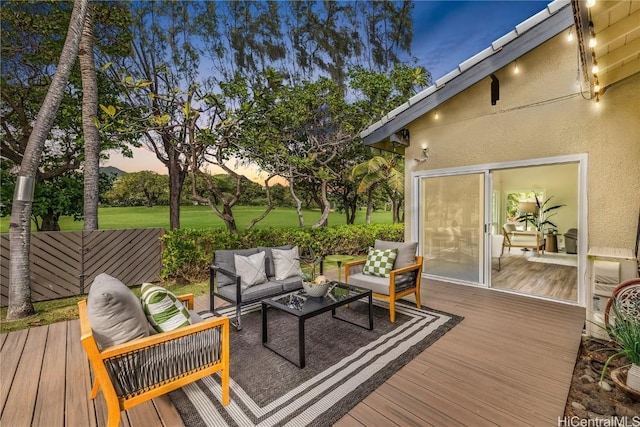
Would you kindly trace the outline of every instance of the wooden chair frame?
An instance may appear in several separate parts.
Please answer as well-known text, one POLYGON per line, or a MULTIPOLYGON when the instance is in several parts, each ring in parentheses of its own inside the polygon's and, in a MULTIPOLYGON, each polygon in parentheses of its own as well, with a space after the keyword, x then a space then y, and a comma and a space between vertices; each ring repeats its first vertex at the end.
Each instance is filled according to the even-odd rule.
POLYGON ((503 233, 504 237, 502 249, 502 254, 504 250, 504 247, 508 247, 510 252, 511 247, 520 248, 529 248, 535 250, 539 254, 544 254, 545 248, 545 239, 542 233, 535 231, 517 231, 509 232, 503 228, 503 233), (513 236, 530 237, 523 242, 514 242, 511 237, 513 236))
MULTIPOLYGON (((93 369, 95 379, 90 395, 90 399, 95 399, 101 387, 106 402, 108 417, 107 427, 118 427, 122 411, 172 391, 209 375, 220 372, 222 389, 222 405, 229 404, 229 319, 225 317, 213 318, 168 332, 160 333, 100 350, 92 332, 87 311, 86 300, 78 301, 81 335, 81 341, 93 369), (158 354, 161 354, 164 348, 179 346, 180 340, 204 340, 211 341, 212 336, 217 343, 210 355, 195 357, 185 354, 179 356, 189 359, 190 368, 186 370, 161 368, 153 372, 159 376, 154 382, 134 391, 122 392, 124 387, 113 373, 113 363, 123 360, 148 357, 146 352, 153 352, 155 358, 145 359, 145 363, 159 365, 158 354)), ((189 309, 193 309, 194 297, 190 294, 178 297, 186 303, 189 309)))
MULTIPOLYGON (((415 264, 394 270, 390 271, 389 284, 389 295, 373 292, 373 297, 384 300, 389 302, 390 321, 394 323, 396 318, 395 307, 395 302, 400 299, 408 295, 415 294, 416 306, 419 310, 421 307, 420 292, 421 276, 423 265, 423 256, 415 256, 415 264), (406 273, 415 273, 415 283, 409 287, 404 287, 396 292, 396 277, 406 273)), ((345 263, 344 270, 345 283, 348 283, 348 279, 352 269, 362 270, 360 266, 364 266, 366 259, 345 263)))

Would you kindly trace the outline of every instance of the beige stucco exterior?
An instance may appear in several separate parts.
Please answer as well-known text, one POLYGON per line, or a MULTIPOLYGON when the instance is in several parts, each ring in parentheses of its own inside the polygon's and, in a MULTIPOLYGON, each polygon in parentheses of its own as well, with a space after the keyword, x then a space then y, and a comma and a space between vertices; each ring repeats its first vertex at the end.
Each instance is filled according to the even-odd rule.
MULTIPOLYGON (((640 200, 640 72, 605 89, 599 103, 586 99, 591 97, 588 87, 580 91, 578 85, 578 50, 576 42, 568 42, 565 34, 561 34, 518 59, 519 73, 513 74, 513 63, 495 73, 500 81, 500 99, 494 107, 490 102, 490 81, 489 77, 460 93, 437 108, 439 119, 432 110, 409 125, 411 143, 406 152, 406 188, 411 189, 413 172, 424 170, 445 169, 582 154, 587 154, 586 194, 587 232, 582 231, 581 236, 587 239, 587 247, 612 247, 634 249, 640 200), (429 161, 422 163, 413 160, 420 157, 423 143, 429 146, 429 161)), ((406 191, 406 238, 412 236, 411 206, 416 203, 411 191, 406 191)))

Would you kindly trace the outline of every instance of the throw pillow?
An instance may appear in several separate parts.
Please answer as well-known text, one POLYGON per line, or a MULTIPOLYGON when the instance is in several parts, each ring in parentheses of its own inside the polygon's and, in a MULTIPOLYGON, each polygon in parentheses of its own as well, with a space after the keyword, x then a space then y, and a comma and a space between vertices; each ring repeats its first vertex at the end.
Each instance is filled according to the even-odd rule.
MULTIPOLYGON (((258 246, 257 249, 258 252, 265 252, 265 272, 268 278, 269 277, 275 276, 275 268, 273 258, 272 249, 284 249, 288 250, 293 248, 293 246, 288 244, 288 245, 279 246, 273 247, 268 247, 258 246)), ((246 255, 245 253, 240 255, 246 255)))
MULTIPOLYGON (((249 248, 251 249, 219 250, 215 251, 213 264, 218 267, 225 270, 236 274, 235 267, 235 262, 234 255, 249 256, 255 254, 259 251, 255 248, 249 248)), ((217 271, 216 274, 216 285, 219 287, 236 284, 234 278, 217 271)))
POLYGON ((92 284, 87 299, 87 311, 95 339, 101 349, 109 347, 136 339, 149 336, 149 328, 145 314, 136 295, 125 285, 117 279, 105 273, 97 275, 92 284))
POLYGON ((398 251, 396 248, 392 249, 382 250, 370 248, 367 257, 363 270, 363 274, 372 275, 382 277, 389 277, 393 267, 398 251))
POLYGON ((299 253, 298 247, 296 245, 294 248, 287 250, 272 248, 271 250, 273 258, 275 275, 274 275, 276 280, 283 280, 290 277, 297 276, 302 276, 302 271, 300 266, 299 253))
POLYGON ((167 332, 191 324, 190 315, 189 311, 173 293, 163 287, 144 282, 141 288, 141 301, 142 307, 151 326, 158 332, 167 332))
POLYGON ((241 289, 243 291, 252 286, 266 282, 267 278, 265 272, 265 252, 260 252, 249 256, 234 255, 235 267, 236 274, 241 277, 241 289))
POLYGON ((417 261, 415 259, 418 242, 399 242, 376 240, 374 246, 374 248, 382 250, 397 248, 398 250, 398 254, 394 266, 394 270, 412 265, 417 261))

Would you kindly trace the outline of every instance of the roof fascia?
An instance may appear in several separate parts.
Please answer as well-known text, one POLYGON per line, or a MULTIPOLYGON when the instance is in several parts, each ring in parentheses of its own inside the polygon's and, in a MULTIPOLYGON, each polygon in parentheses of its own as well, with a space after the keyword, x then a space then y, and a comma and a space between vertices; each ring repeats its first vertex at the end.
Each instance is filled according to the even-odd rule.
POLYGON ((537 25, 503 46, 495 53, 467 69, 428 95, 400 113, 394 118, 386 122, 363 138, 363 144, 370 146, 383 141, 402 129, 412 122, 473 85, 554 37, 574 24, 573 10, 570 4, 566 4, 562 9, 537 25))

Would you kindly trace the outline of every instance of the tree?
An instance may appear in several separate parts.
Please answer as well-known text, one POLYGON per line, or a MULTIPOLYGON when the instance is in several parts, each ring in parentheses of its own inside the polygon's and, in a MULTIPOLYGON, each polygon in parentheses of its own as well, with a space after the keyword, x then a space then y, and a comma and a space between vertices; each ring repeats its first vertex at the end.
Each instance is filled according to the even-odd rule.
MULTIPOLYGON (((366 223, 369 224, 371 220, 371 215, 373 208, 374 192, 380 186, 384 187, 389 196, 396 194, 402 194, 404 190, 404 173, 403 169, 398 168, 400 159, 394 155, 388 155, 386 156, 376 156, 366 161, 355 166, 351 171, 351 178, 355 181, 359 181, 358 193, 367 193, 366 223)), ((399 222, 399 216, 394 205, 393 210, 393 218, 394 222, 399 222)), ((393 200, 398 199, 395 197, 389 197, 393 200)))
POLYGON ((88 5, 88 0, 75 0, 67 35, 57 68, 50 85, 28 141, 19 170, 11 215, 10 227, 10 263, 9 304, 7 314, 7 320, 13 320, 29 316, 35 312, 31 300, 29 266, 29 253, 31 232, 30 222, 33 199, 35 177, 45 141, 53 123, 74 63, 76 58, 88 5))
MULTIPOLYGON (((83 167, 87 179, 91 178, 87 186, 87 208, 92 207, 87 219, 87 227, 97 228, 97 212, 99 183, 98 166, 101 145, 106 149, 115 148, 131 155, 126 145, 127 140, 117 135, 108 135, 101 140, 92 124, 96 106, 93 106, 93 113, 78 114, 78 110, 98 101, 83 102, 82 98, 99 89, 105 101, 113 100, 117 96, 112 85, 103 78, 96 78, 93 55, 94 49, 104 57, 111 56, 119 57, 126 53, 127 36, 122 30, 122 23, 127 21, 128 12, 119 4, 94 3, 91 8, 96 17, 96 38, 83 36, 91 34, 91 29, 84 28, 81 44, 91 43, 91 47, 80 49, 81 67, 74 65, 63 93, 61 103, 43 147, 35 179, 35 186, 58 186, 58 177, 68 177, 71 172, 83 167), (85 144, 89 150, 87 155, 92 161, 85 164, 85 144), (87 70, 94 76, 84 76, 87 70), (82 89, 82 84, 89 86, 82 89)), ((22 161, 32 128, 54 74, 69 23, 73 2, 4 2, 0 12, 2 16, 2 87, 0 140, 2 145, 1 157, 10 163, 3 162, 3 167, 15 174, 22 161)), ((61 212, 56 207, 49 217, 41 218, 43 229, 56 229, 59 225, 52 219, 61 212)), ((82 218, 82 202, 80 206, 82 218)))
POLYGON ((110 203, 116 205, 131 206, 144 205, 150 207, 160 204, 168 204, 168 187, 169 177, 152 171, 142 171, 125 174, 117 180, 106 196, 110 203))
POLYGON ((97 77, 95 67, 93 35, 93 7, 89 4, 82 34, 78 54, 82 79, 82 125, 84 141, 84 230, 98 230, 99 179, 100 136, 95 123, 97 117, 98 99, 97 77))
MULTIPOLYGON (((38 231, 60 231, 59 219, 63 216, 69 216, 78 221, 83 220, 83 174, 77 171, 69 171, 41 182, 35 186, 31 216, 32 221, 38 231)), ((13 201, 13 194, 15 189, 16 175, 9 172, 6 167, 0 167, 0 179, 2 183, 2 188, 0 192, 0 216, 8 216, 11 212, 13 201)), ((113 184, 115 176, 100 172, 99 179, 99 194, 103 195, 110 189, 113 184)), ((5 160, 4 164, 9 164, 5 160)))

